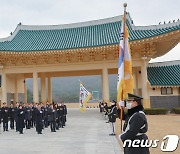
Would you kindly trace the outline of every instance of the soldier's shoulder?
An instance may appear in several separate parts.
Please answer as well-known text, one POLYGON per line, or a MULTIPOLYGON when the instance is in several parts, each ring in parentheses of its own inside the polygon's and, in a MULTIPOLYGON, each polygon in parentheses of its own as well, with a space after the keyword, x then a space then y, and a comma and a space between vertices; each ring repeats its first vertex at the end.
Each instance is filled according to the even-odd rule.
POLYGON ((133 120, 137 120, 144 119, 145 118, 145 114, 140 112, 138 112, 135 114, 134 115, 132 118, 133 120))

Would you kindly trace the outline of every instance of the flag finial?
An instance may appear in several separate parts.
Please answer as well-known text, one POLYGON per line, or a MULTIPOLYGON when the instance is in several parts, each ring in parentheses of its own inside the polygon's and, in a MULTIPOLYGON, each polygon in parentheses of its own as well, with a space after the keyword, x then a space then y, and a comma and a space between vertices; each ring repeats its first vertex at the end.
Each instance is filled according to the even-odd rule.
POLYGON ((127 7, 127 3, 125 3, 122 5, 126 8, 127 7))

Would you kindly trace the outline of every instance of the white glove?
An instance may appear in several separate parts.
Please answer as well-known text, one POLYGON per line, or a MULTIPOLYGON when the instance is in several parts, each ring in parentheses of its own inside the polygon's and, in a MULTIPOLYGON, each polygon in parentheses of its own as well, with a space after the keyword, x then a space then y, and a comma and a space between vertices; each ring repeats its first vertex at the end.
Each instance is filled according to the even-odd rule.
POLYGON ((119 136, 118 136, 121 141, 121 135, 123 134, 119 134, 119 136))
POLYGON ((119 104, 119 106, 124 106, 124 101, 120 101, 119 104))

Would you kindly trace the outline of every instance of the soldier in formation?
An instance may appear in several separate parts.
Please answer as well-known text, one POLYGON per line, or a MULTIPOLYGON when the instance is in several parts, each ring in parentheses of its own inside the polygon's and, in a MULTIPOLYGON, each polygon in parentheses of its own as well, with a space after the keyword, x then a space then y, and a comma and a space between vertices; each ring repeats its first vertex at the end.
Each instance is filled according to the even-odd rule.
POLYGON ((8 108, 6 103, 3 103, 3 106, 1 112, 2 112, 3 126, 3 131, 8 131, 8 118, 9 112, 9 108, 8 108))
POLYGON ((14 129, 14 125, 15 117, 13 104, 12 102, 10 105, 9 111, 10 123, 10 128, 13 129, 14 129))
MULTIPOLYGON (((122 140, 123 144, 126 140, 135 141, 143 142, 149 139, 146 134, 146 133, 148 129, 148 125, 147 121, 146 116, 143 110, 144 110, 141 99, 142 100, 143 99, 142 97, 132 94, 128 94, 128 98, 123 105, 123 103, 121 103, 121 106, 125 106, 127 110, 127 114, 124 114, 123 120, 124 118, 125 120, 125 121, 123 129, 123 133, 119 135, 119 139, 122 140)), ((125 145, 124 150, 124 154, 148 154, 150 153, 148 147, 144 147, 138 146, 140 147, 133 147, 133 143, 132 145, 125 145)))

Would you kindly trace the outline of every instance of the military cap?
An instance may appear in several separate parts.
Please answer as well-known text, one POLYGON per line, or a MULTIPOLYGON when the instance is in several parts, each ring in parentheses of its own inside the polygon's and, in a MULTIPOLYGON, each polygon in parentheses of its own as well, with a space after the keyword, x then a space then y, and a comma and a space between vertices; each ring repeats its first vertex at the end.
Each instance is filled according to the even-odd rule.
POLYGON ((143 98, 134 94, 128 93, 128 100, 135 100, 140 106, 142 103, 141 101, 143 98))
POLYGON ((128 93, 128 99, 133 100, 139 100, 143 99, 143 98, 134 94, 128 93))
POLYGON ((118 102, 114 100, 111 102, 114 102, 116 104, 118 102))

